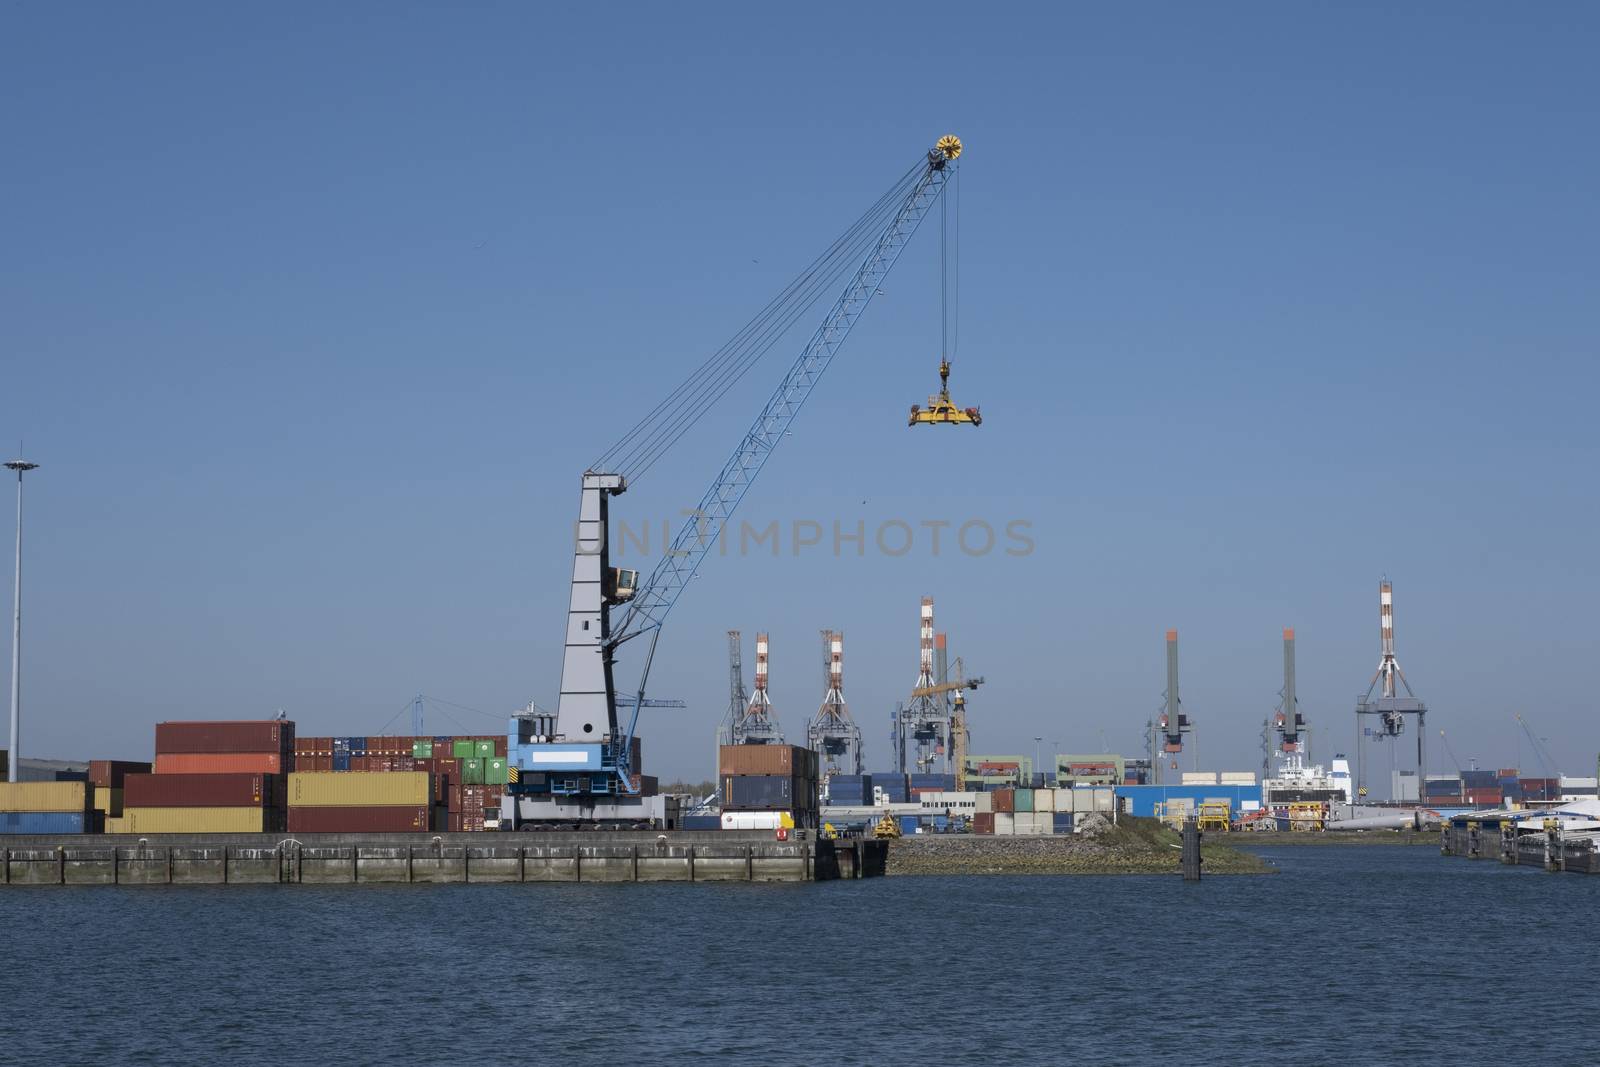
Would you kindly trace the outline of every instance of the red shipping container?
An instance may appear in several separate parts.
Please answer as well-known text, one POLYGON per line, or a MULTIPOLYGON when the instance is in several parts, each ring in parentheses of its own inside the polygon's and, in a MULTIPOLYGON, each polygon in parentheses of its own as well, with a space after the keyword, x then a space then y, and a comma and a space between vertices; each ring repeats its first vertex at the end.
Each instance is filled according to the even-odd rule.
POLYGON ((274 775, 241 773, 233 774, 176 773, 172 774, 129 774, 124 780, 124 805, 135 807, 234 807, 275 806, 282 795, 281 779, 274 775))
POLYGON ((994 815, 990 812, 978 812, 973 815, 973 833, 993 835, 994 831, 994 815))
POLYGON ((156 753, 222 753, 293 752, 294 725, 292 721, 257 720, 249 721, 159 722, 156 727, 156 753))
POLYGON ((277 753, 239 753, 193 754, 158 753, 153 766, 156 775, 192 773, 207 774, 253 773, 276 774, 285 772, 285 763, 292 759, 292 754, 288 759, 277 753))
POLYGON ((98 787, 112 789, 123 788, 125 776, 132 774, 150 774, 152 766, 149 762, 97 760, 89 762, 89 782, 98 787))
POLYGON ((1013 813, 1015 796, 1014 791, 1010 789, 993 790, 991 805, 994 813, 1013 813))
POLYGON ((429 828, 428 807, 391 806, 293 806, 288 809, 287 828, 289 833, 345 833, 425 831, 429 828))

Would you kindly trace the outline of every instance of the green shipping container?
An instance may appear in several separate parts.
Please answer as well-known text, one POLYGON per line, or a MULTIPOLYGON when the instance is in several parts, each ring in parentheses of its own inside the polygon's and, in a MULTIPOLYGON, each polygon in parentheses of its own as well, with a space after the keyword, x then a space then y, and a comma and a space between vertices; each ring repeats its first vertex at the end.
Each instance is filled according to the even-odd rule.
POLYGON ((469 759, 474 757, 476 747, 474 742, 470 740, 454 740, 452 756, 458 759, 469 759))
POLYGON ((433 756, 433 742, 430 740, 414 740, 412 747, 412 757, 415 759, 431 759, 433 756))
POLYGON ((1014 792, 1015 813, 1030 813, 1034 811, 1034 789, 1017 788, 1014 792))
POLYGON ((486 759, 495 757, 495 742, 480 740, 475 742, 475 751, 471 754, 476 757, 486 759))
POLYGON ((501 785, 509 783, 507 759, 503 757, 493 757, 484 760, 486 784, 501 785))
POLYGON ((466 785, 485 785, 485 761, 477 758, 462 759, 461 765, 462 771, 462 783, 466 785))

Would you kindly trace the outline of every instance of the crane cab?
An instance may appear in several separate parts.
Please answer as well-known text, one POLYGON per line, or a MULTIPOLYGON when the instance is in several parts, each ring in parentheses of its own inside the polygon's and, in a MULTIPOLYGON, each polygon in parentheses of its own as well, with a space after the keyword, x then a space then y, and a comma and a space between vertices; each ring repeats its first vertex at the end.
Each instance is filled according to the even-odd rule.
POLYGON ((608 602, 614 605, 627 602, 633 598, 637 589, 639 573, 637 569, 617 568, 610 568, 606 592, 608 602))
POLYGON ((978 407, 958 408, 950 398, 948 387, 950 365, 949 361, 941 361, 940 369, 941 389, 938 395, 929 397, 927 410, 917 405, 911 405, 908 426, 914 427, 920 424, 944 424, 980 426, 983 418, 978 407))

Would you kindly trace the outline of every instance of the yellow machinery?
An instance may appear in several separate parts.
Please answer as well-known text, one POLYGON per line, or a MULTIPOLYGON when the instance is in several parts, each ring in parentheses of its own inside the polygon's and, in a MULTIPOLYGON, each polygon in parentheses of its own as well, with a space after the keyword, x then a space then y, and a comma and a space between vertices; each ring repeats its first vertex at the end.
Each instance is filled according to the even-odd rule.
POLYGON ((839 835, 837 831, 830 822, 824 822, 819 833, 819 839, 824 840, 834 840, 838 839, 839 835))
POLYGON ((1231 821, 1229 804, 1225 802, 1207 801, 1200 805, 1198 816, 1198 828, 1203 832, 1209 831, 1226 832, 1230 830, 1231 821))
POLYGON ((873 836, 877 839, 898 839, 903 835, 898 821, 892 813, 886 812, 874 827, 873 836))
POLYGON ((1318 802, 1294 802, 1289 805, 1289 823, 1291 831, 1306 832, 1318 832, 1325 829, 1324 805, 1318 802))
POLYGON ((942 360, 940 366, 941 389, 937 396, 930 396, 926 411, 916 404, 911 406, 908 427, 920 424, 969 424, 975 426, 981 425, 982 418, 978 407, 958 408, 951 400, 948 389, 948 380, 951 364, 946 360, 942 360))
POLYGON ((1156 819, 1166 826, 1176 831, 1181 831, 1184 823, 1188 817, 1194 810, 1185 802, 1158 802, 1154 807, 1154 815, 1156 819))

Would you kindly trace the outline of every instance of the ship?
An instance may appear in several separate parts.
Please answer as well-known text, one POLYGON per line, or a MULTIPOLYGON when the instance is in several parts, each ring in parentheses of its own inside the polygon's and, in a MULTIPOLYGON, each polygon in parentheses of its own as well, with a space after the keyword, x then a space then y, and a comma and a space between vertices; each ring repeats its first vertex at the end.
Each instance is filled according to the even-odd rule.
POLYGON ((1348 759, 1342 754, 1336 755, 1329 768, 1316 764, 1307 764, 1299 752, 1289 752, 1284 755, 1276 776, 1264 779, 1262 783, 1262 807, 1268 810, 1282 809, 1292 803, 1324 803, 1330 805, 1348 805, 1354 802, 1354 792, 1348 759))

